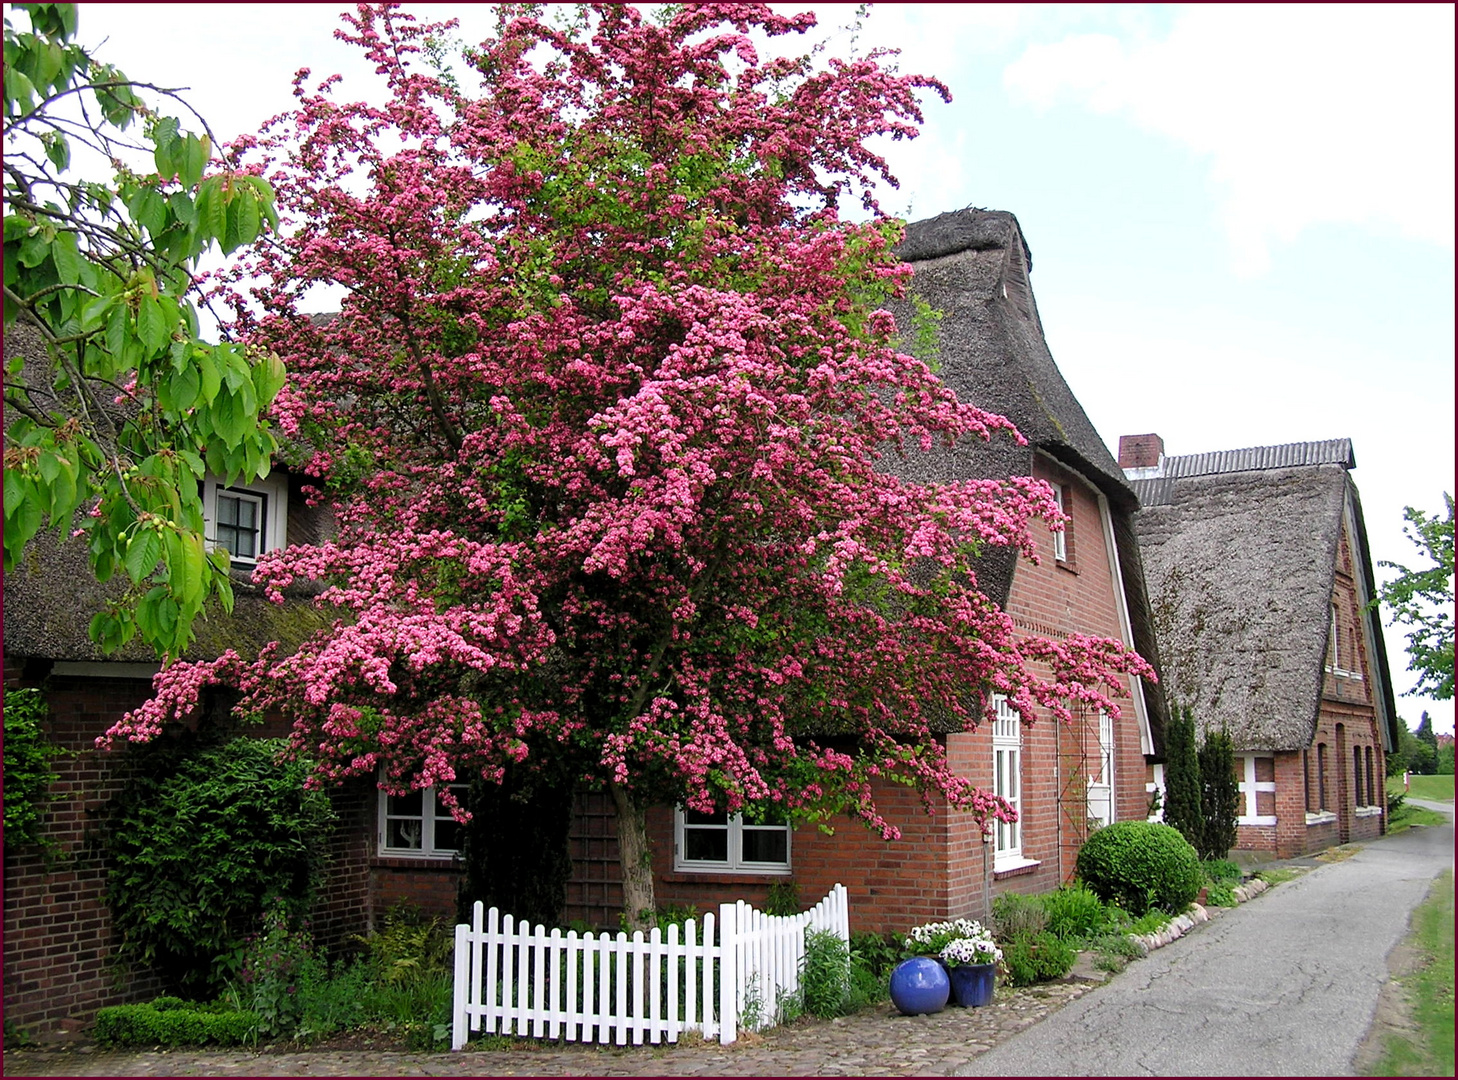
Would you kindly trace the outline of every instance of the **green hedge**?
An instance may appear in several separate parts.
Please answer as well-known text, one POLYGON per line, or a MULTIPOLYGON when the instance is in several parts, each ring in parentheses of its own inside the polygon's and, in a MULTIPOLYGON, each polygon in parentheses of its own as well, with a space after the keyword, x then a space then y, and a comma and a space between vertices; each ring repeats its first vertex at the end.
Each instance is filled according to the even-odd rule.
POLYGON ((1127 821, 1112 824, 1095 832, 1082 847, 1076 862, 1078 876, 1105 902, 1116 903, 1135 916, 1142 915, 1152 907, 1158 907, 1172 914, 1180 913, 1194 900, 1205 880, 1196 851, 1174 827, 1145 821, 1127 821))
POLYGON ((259 1024, 258 1015, 247 1011, 218 1011, 217 1007, 190 1005, 175 998, 165 998, 152 1003, 105 1007, 99 1010, 95 1030, 96 1040, 105 1045, 134 1046, 176 1046, 211 1044, 226 1046, 245 1044, 256 1040, 259 1024))

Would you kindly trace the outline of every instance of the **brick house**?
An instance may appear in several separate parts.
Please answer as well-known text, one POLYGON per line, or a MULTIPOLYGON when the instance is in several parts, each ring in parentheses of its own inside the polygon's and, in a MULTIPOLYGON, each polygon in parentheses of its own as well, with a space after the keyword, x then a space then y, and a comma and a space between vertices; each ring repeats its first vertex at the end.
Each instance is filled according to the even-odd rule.
MULTIPOLYGON (((807 904, 841 881, 850 888, 853 929, 895 931, 928 919, 987 915, 993 897, 1003 891, 1043 892, 1068 879, 1092 823, 1147 816, 1146 763, 1157 758, 1165 710, 1163 692, 1135 681, 1117 719, 1088 712, 1068 727, 1047 718, 1025 728, 1012 713, 991 728, 941 733, 957 771, 1019 803, 1023 820, 984 839, 969 817, 942 812, 929 817, 909 789, 885 785, 877 799, 904 839, 887 843, 847 819, 833 833, 685 814, 665 805, 649 812, 658 902, 700 907, 740 897, 762 905, 773 885, 793 882, 807 904)), ((901 254, 915 266, 914 289, 944 315, 936 333, 944 376, 963 398, 1011 417, 1030 442, 1019 448, 1006 438, 916 460, 905 467, 919 479, 1035 476, 1053 483, 1072 522, 1064 535, 1040 534, 1040 566, 1001 552, 984 559, 977 572, 984 591, 1028 634, 1053 637, 1080 632, 1119 638, 1153 661, 1153 626, 1133 531, 1134 493, 1058 371, 1047 348, 1028 281, 1031 256, 1013 215, 968 210, 911 225, 901 254)), ((92 741, 125 712, 149 698, 156 664, 133 645, 117 657, 103 657, 86 638, 85 622, 104 600, 78 545, 41 538, 23 569, 5 580, 5 686, 43 686, 49 695, 52 740, 78 754, 60 761, 60 796, 47 824, 65 859, 55 867, 26 852, 5 857, 5 1004, 7 1016, 39 1033, 83 1025, 100 1005, 143 998, 157 989, 145 977, 114 985, 104 964, 111 949, 104 866, 90 841, 102 810, 127 779, 127 754, 98 755, 92 741)), ((376 916, 400 899, 453 918, 461 874, 454 826, 429 791, 388 798, 360 779, 333 793, 341 822, 331 838, 331 873, 314 924, 326 945, 368 928, 376 916)), ((210 533, 259 553, 284 542, 317 542, 329 530, 328 512, 309 509, 300 497, 301 479, 279 471, 259 484, 204 488, 210 533)), ((616 927, 621 904, 615 820, 606 794, 574 792, 569 844, 573 867, 563 919, 616 927)), ((212 657, 232 646, 244 654, 270 640, 298 642, 327 620, 301 597, 282 608, 267 604, 246 583, 247 559, 237 558, 235 617, 204 622, 190 658, 212 657)), ((913 316, 905 306, 895 314, 905 327, 913 316)))
POLYGON ((1377 588, 1358 494, 1349 472, 1356 466, 1349 439, 1166 457, 1158 435, 1121 438, 1120 460, 1141 500, 1135 523, 1144 556, 1169 699, 1191 707, 1199 732, 1225 727, 1235 744, 1243 799, 1236 846, 1288 858, 1352 840, 1375 838, 1385 831, 1385 756, 1396 746, 1397 718, 1379 614, 1366 608, 1377 588))
MULTIPOLYGON (((1023 818, 1017 827, 1001 826, 985 840, 969 817, 942 812, 930 817, 907 789, 881 785, 876 798, 903 832, 901 841, 886 842, 847 820, 830 837, 811 829, 756 827, 723 818, 708 820, 660 806, 649 818, 659 903, 708 905, 740 896, 759 902, 775 882, 794 881, 803 900, 813 902, 839 881, 849 888, 853 930, 897 931, 929 919, 987 916, 993 898, 1004 891, 1041 892, 1070 879, 1078 849, 1094 824, 1148 816, 1147 764, 1159 760, 1166 707, 1161 689, 1134 679, 1117 719, 1087 711, 1070 727, 1046 717, 1025 728, 1009 709, 1002 721, 973 732, 948 731, 941 735, 956 769, 979 785, 1016 798, 1023 818)), ((1020 448, 1005 438, 959 445, 954 451, 923 456, 901 467, 907 477, 924 480, 1034 476, 1053 484, 1072 523, 1061 538, 1040 530, 1038 567, 1006 551, 983 557, 977 572, 981 587, 1027 634, 1055 638, 1077 632, 1117 638, 1154 663, 1156 645, 1132 521, 1136 495, 1066 384, 1047 347, 1028 278, 1032 258, 1015 216, 1004 212, 963 210, 910 225, 898 253, 914 266, 913 291, 943 314, 935 332, 942 377, 963 399, 1011 418, 1029 442, 1020 448)), ((609 806, 593 803, 600 856, 576 861, 576 877, 569 889, 569 913, 595 922, 613 909, 617 873, 609 806), (595 881, 607 904, 596 908, 584 892, 595 881)), ((913 323, 911 303, 893 309, 903 331, 913 323)), ((577 844, 588 830, 579 815, 577 844)))

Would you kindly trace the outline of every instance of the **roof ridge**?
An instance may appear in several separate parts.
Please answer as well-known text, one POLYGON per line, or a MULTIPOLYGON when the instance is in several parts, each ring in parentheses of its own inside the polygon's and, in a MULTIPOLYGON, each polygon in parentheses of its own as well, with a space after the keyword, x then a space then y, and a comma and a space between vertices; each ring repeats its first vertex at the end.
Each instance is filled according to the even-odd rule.
POLYGON ((1337 464, 1349 470, 1356 465, 1350 437, 1327 440, 1300 442, 1182 455, 1165 456, 1163 464, 1164 477, 1180 477, 1295 467, 1337 464))

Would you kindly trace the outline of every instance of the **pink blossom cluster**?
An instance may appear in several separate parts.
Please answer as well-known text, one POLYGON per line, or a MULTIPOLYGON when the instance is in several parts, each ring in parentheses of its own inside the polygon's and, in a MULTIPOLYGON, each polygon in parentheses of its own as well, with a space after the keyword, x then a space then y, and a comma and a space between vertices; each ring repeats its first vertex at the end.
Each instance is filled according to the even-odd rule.
POLYGON ((812 25, 754 4, 688 5, 655 22, 630 6, 592 5, 575 31, 506 4, 498 32, 474 50, 469 91, 414 63, 432 28, 395 9, 360 6, 340 35, 364 48, 390 86, 384 105, 338 101, 333 80, 296 79, 297 108, 236 148, 274 183, 285 228, 218 286, 246 339, 279 353, 291 379, 272 407, 339 522, 336 540, 264 555, 255 577, 274 601, 299 582, 317 582, 338 620, 288 657, 174 666, 159 677, 157 698, 113 728, 112 738, 148 738, 195 702, 199 686, 228 677, 244 691, 243 710, 281 712, 321 784, 378 771, 391 792, 564 761, 583 779, 703 810, 772 802, 803 821, 847 812, 888 838, 898 834, 873 797, 880 779, 898 779, 985 822, 1014 811, 952 770, 936 733, 978 725, 990 690, 1006 694, 1028 720, 1039 707, 1067 719, 1069 701, 1105 708, 1147 664, 1112 641, 1026 639, 977 588, 973 560, 992 547, 1033 554, 1032 522, 1062 523, 1048 487, 1029 479, 922 484, 893 475, 894 459, 971 438, 1022 440, 1009 421, 960 400, 925 363, 899 350, 887 303, 904 292, 909 272, 894 256, 895 222, 842 222, 837 199, 869 193, 887 167, 867 141, 915 134, 922 90, 946 94, 935 80, 897 74, 872 57, 817 67, 812 58, 761 60, 754 41, 812 25), (329 281, 348 289, 336 318, 309 318, 299 307, 309 288, 329 281))

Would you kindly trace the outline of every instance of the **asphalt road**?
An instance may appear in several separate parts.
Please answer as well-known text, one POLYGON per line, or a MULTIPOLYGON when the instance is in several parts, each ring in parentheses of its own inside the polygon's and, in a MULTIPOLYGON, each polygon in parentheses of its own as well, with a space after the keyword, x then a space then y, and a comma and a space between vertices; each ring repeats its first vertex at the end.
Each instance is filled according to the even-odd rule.
POLYGON ((1452 804, 1430 804, 1450 815, 1445 826, 1417 828, 1367 844, 1350 859, 1319 867, 1262 895, 1137 962, 1105 986, 973 1060, 958 1076, 1353 1076, 1352 1059, 1373 1018, 1380 990, 1388 978, 1386 955, 1405 937, 1411 912, 1427 893, 1434 877, 1454 864, 1452 804))

